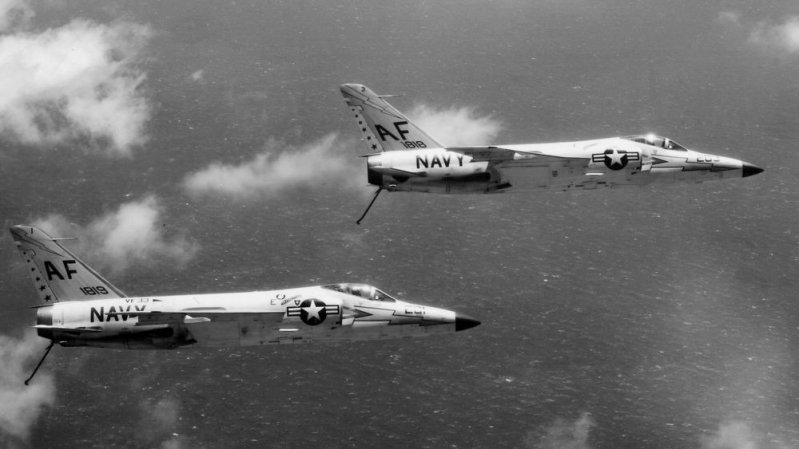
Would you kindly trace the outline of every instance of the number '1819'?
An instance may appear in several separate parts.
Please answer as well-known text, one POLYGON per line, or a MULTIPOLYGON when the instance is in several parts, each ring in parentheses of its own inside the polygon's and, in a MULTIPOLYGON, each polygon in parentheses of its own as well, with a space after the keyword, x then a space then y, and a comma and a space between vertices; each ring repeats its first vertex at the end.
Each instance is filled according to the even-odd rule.
POLYGON ((95 287, 84 287, 80 288, 80 290, 83 294, 88 296, 97 295, 108 294, 108 292, 106 288, 102 286, 97 286, 95 287))

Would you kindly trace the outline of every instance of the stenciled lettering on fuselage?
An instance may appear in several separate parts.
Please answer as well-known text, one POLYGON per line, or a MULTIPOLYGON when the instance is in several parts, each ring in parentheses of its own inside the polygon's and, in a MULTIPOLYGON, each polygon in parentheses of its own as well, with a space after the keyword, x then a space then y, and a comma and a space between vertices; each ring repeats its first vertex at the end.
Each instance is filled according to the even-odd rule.
POLYGON ((105 287, 101 286, 96 286, 92 287, 82 287, 79 289, 84 295, 89 296, 100 295, 104 295, 109 293, 105 287))
POLYGON ((394 127, 397 133, 400 137, 395 136, 392 132, 384 127, 380 123, 374 125, 382 141, 386 141, 386 137, 389 136, 393 139, 397 141, 401 141, 405 140, 405 135, 410 133, 410 131, 402 127, 409 125, 407 121, 402 121, 398 122, 393 122, 394 127))
POLYGON ((295 295, 291 297, 287 297, 287 295, 283 293, 277 293, 273 299, 270 299, 270 305, 279 305, 283 306, 292 301, 296 301, 300 297, 299 295, 295 295))
POLYGON ((295 307, 287 307, 286 312, 287 316, 291 317, 295 317, 299 316, 302 321, 306 324, 313 326, 319 325, 325 320, 328 315, 340 315, 340 305, 326 305, 323 301, 316 299, 306 299, 295 307))
POLYGON ((629 161, 636 161, 640 160, 640 153, 636 152, 629 152, 625 150, 620 150, 614 148, 605 150, 604 153, 592 154, 592 162, 596 163, 603 162, 608 169, 615 170, 620 170, 626 167, 629 161))
POLYGON ((77 271, 70 266, 78 263, 74 260, 63 260, 63 267, 66 277, 65 277, 53 263, 48 260, 45 260, 44 263, 45 270, 48 280, 52 281, 54 276, 58 277, 61 280, 72 279, 72 274, 77 274, 77 271))
POLYGON ((406 135, 411 133, 409 130, 405 128, 408 124, 409 123, 406 121, 393 122, 393 123, 396 134, 378 123, 374 125, 379 137, 382 141, 386 141, 388 136, 389 137, 396 141, 401 142, 406 149, 422 149, 427 148, 427 144, 423 141, 419 140, 416 141, 406 140, 406 135))
POLYGON ((416 169, 427 168, 449 168, 450 166, 455 167, 455 161, 456 159, 458 167, 463 167, 463 155, 455 155, 455 160, 452 157, 453 155, 448 153, 441 156, 435 155, 431 158, 426 155, 416 155, 416 169))
POLYGON ((90 314, 90 322, 108 322, 112 320, 117 321, 127 321, 130 316, 128 312, 144 312, 146 305, 129 305, 110 306, 106 311, 105 306, 100 306, 99 308, 91 307, 90 314))

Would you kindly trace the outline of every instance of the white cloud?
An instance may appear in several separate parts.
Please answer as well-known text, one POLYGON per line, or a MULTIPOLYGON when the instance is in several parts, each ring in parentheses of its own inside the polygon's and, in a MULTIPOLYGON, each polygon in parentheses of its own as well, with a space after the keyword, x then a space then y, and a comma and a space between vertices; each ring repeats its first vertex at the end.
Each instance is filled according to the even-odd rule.
POLYGON ((525 447, 540 449, 588 449, 591 447, 588 441, 591 428, 596 425, 590 413, 584 412, 576 421, 571 422, 558 418, 555 422, 545 429, 545 435, 536 438, 536 432, 529 432, 525 441, 525 447))
POLYGON ((149 196, 140 201, 122 204, 115 212, 109 213, 94 220, 83 228, 70 222, 62 215, 52 215, 33 223, 55 237, 77 237, 79 241, 79 251, 91 254, 107 268, 118 273, 124 271, 133 263, 167 261, 171 263, 186 264, 196 253, 199 247, 180 234, 167 238, 161 220, 162 209, 156 197, 149 196))
POLYGON ((28 332, 21 340, 0 334, 0 405, 0 446, 7 447, 21 446, 28 439, 32 427, 44 409, 54 405, 56 390, 53 377, 45 372, 39 372, 29 385, 25 386, 23 382, 29 375, 43 353, 45 346, 45 340, 38 337, 32 332, 28 332))
POLYGON ((290 146, 275 156, 274 150, 281 145, 273 141, 266 144, 267 149, 248 162, 236 165, 213 163, 203 170, 187 175, 184 181, 184 186, 190 195, 219 195, 228 197, 247 198, 273 197, 293 189, 307 187, 320 188, 324 185, 348 188, 365 185, 366 181, 363 166, 353 156, 350 150, 352 146, 340 141, 335 134, 330 134, 316 141, 297 148, 290 146))
POLYGON ((799 16, 791 16, 785 18, 783 22, 778 24, 763 22, 758 23, 751 32, 749 39, 752 43, 766 47, 785 51, 792 54, 799 52, 799 16))
POLYGON ((144 399, 139 405, 141 420, 137 437, 143 447, 160 447, 164 449, 177 449, 191 447, 196 447, 189 439, 179 434, 181 409, 179 401, 172 397, 166 397, 156 400, 144 399))
POLYGON ((749 20, 737 11, 722 11, 717 17, 716 22, 733 30, 743 30, 748 36, 748 43, 764 50, 792 54, 799 53, 799 16, 785 16, 781 22, 776 23, 772 21, 760 21, 756 22, 749 20))
POLYGON ((486 145, 494 142, 502 127, 501 123, 492 116, 479 116, 474 107, 466 107, 442 109, 420 104, 414 107, 408 115, 417 126, 446 146, 475 146, 486 145))
MULTIPOLYGON (((0 132, 6 138, 30 145, 51 146, 87 140, 89 149, 103 150, 112 155, 130 156, 133 148, 146 142, 145 125, 152 111, 141 89, 146 75, 139 66, 144 48, 152 34, 147 26, 119 21, 111 25, 98 24, 88 20, 76 19, 66 25, 36 33, 21 31, 0 35, 0 119, 0 132)), ((13 23, 27 20, 34 14, 26 2, 19 0, 0 0, 7 3, 0 5, 0 27, 13 27, 13 23)))
POLYGON ((721 425, 715 434, 701 438, 701 449, 756 449, 761 446, 757 444, 755 434, 747 424, 739 421, 732 421, 721 425))

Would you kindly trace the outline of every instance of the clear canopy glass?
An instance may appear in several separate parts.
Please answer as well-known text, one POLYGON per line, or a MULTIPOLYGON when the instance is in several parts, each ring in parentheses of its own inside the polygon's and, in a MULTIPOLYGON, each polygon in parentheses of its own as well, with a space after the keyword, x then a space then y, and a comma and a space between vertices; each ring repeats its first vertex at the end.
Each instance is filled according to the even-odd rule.
POLYGON ((627 136, 621 137, 624 139, 660 148, 672 150, 687 151, 687 149, 675 141, 666 137, 653 134, 646 134, 644 135, 627 136))
POLYGON ((340 283, 338 284, 334 284, 324 285, 323 288, 332 290, 374 301, 389 302, 396 302, 396 299, 386 293, 375 287, 367 284, 349 283, 340 283))

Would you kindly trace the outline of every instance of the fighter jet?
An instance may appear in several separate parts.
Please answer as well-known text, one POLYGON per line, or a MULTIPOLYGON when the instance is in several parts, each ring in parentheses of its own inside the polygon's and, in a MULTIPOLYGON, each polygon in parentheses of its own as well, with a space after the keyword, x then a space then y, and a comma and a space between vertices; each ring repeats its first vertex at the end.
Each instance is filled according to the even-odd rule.
POLYGON ((370 285, 349 283, 238 293, 128 296, 101 276, 48 234, 32 226, 15 226, 10 228, 13 239, 27 265, 40 300, 36 308, 36 328, 39 336, 50 340, 50 344, 37 367, 25 383, 29 382, 55 343, 68 347, 81 346, 127 349, 171 349, 186 346, 230 347, 317 342, 342 342, 428 336, 465 330, 480 325, 479 321, 452 311, 401 301, 370 285))
POLYGON ((748 177, 764 171, 760 167, 732 158, 691 150, 668 138, 652 134, 635 135, 569 142, 458 147, 446 147, 417 126, 379 95, 362 84, 342 84, 340 89, 371 153, 366 158, 368 182, 379 188, 358 223, 362 220, 382 190, 437 193, 488 193, 508 190, 561 189, 590 189, 659 183, 698 182, 718 179, 748 177))

